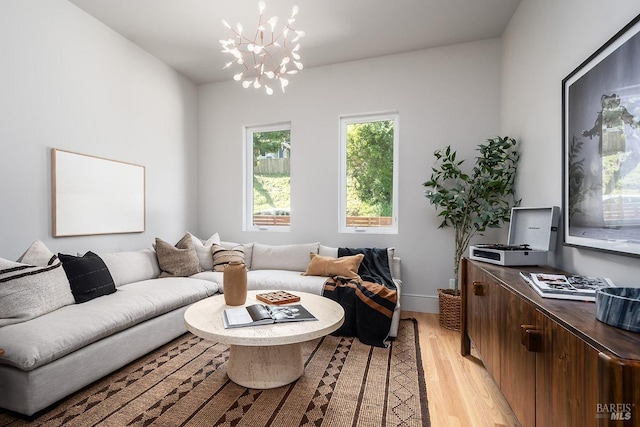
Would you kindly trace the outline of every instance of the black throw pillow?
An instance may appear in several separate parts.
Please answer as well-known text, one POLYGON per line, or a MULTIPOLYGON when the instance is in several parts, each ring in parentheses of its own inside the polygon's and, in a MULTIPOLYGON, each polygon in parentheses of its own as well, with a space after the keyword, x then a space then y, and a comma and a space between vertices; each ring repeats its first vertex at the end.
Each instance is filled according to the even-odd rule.
POLYGON ((80 257, 58 253, 58 256, 61 262, 70 284, 72 293, 76 303, 83 303, 98 297, 116 292, 116 288, 112 277, 104 261, 96 254, 92 252, 87 252, 84 256, 80 257))

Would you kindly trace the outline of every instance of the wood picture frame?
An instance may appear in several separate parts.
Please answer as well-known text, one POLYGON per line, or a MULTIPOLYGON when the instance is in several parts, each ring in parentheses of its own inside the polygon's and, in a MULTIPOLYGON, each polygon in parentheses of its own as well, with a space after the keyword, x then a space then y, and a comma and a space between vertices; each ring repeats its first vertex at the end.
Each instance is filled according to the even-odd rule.
POLYGON ((145 167, 139 165, 52 148, 51 153, 52 211, 52 235, 56 237, 144 232, 146 226, 145 167))
POLYGON ((640 14, 600 48, 562 81, 563 135, 563 245, 592 249, 640 257, 640 14))

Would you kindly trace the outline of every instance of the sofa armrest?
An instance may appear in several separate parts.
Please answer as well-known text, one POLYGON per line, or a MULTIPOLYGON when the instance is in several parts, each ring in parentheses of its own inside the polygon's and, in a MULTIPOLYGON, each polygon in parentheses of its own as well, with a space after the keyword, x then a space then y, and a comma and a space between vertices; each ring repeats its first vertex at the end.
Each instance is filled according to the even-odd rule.
POLYGON ((402 280, 401 273, 401 258, 397 257, 393 257, 390 267, 391 274, 394 279, 402 280))

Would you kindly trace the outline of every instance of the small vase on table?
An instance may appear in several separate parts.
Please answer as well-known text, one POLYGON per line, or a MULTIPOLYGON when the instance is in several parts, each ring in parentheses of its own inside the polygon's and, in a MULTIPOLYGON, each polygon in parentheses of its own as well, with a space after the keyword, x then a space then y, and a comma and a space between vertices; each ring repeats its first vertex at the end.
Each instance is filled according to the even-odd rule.
POLYGON ((226 305, 237 306, 242 305, 245 303, 247 295, 247 269, 244 263, 240 261, 235 261, 226 265, 223 272, 223 291, 226 305))

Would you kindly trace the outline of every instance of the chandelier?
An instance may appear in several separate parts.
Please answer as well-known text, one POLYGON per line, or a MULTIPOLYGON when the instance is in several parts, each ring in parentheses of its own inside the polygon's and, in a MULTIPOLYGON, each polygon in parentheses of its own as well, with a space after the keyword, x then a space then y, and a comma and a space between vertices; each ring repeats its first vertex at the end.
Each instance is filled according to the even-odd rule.
POLYGON ((238 23, 234 29, 224 20, 222 22, 235 36, 226 40, 219 40, 223 48, 222 52, 230 54, 234 59, 225 65, 224 69, 237 65, 240 71, 232 77, 236 81, 241 81, 244 88, 252 87, 256 89, 263 87, 269 96, 273 93, 272 85, 278 80, 283 93, 289 82, 286 76, 295 74, 304 68, 299 55, 300 46, 299 39, 305 36, 304 31, 295 30, 291 27, 298 12, 298 7, 294 5, 291 16, 282 31, 275 31, 279 17, 275 16, 263 21, 263 12, 265 8, 265 1, 259 1, 259 16, 258 25, 253 37, 244 34, 242 25, 238 23))

